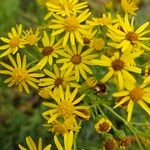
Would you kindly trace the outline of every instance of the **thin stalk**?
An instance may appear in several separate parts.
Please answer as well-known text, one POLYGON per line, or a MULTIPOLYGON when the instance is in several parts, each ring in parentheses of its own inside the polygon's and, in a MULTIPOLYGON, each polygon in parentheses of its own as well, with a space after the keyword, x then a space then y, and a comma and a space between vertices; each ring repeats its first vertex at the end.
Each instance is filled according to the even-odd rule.
POLYGON ((143 150, 142 146, 138 138, 138 137, 134 131, 133 127, 131 126, 133 125, 131 125, 123 118, 114 111, 108 106, 105 104, 101 104, 114 115, 124 123, 130 130, 134 135, 139 146, 140 150, 143 150))

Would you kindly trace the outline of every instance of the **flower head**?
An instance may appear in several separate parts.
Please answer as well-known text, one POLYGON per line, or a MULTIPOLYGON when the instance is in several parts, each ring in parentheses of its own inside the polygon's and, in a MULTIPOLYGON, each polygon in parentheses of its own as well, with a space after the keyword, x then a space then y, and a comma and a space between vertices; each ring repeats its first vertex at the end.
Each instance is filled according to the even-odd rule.
POLYGON ((28 44, 32 46, 33 45, 37 45, 40 38, 39 34, 40 34, 39 30, 38 28, 34 34, 34 32, 32 28, 31 28, 28 30, 24 31, 24 35, 22 37, 24 38, 25 42, 25 44, 28 44))
POLYGON ((118 51, 110 58, 104 55, 102 55, 100 60, 95 59, 90 62, 96 65, 107 67, 109 71, 108 72, 101 80, 102 84, 103 83, 107 82, 110 78, 114 77, 117 78, 117 84, 120 90, 124 88, 126 82, 129 81, 134 83, 137 81, 133 78, 135 77, 128 72, 141 73, 141 69, 137 67, 133 66, 136 65, 132 63, 134 63, 134 57, 131 53, 130 55, 125 53, 124 52, 121 56, 118 51))
POLYGON ((138 0, 121 0, 121 6, 125 13, 130 13, 134 15, 135 15, 135 12, 138 8, 136 2, 138 0))
POLYGON ((66 47, 66 52, 63 52, 59 54, 65 58, 61 58, 55 62, 59 63, 63 63, 63 67, 62 65, 61 70, 66 70, 66 74, 70 74, 73 71, 75 73, 75 77, 78 82, 80 78, 80 73, 81 75, 85 80, 87 77, 87 73, 92 74, 92 70, 87 66, 91 65, 90 60, 92 60, 92 59, 97 57, 97 54, 92 54, 93 50, 92 48, 87 49, 83 50, 83 47, 80 43, 77 48, 75 45, 71 47, 71 49, 68 47, 66 47))
MULTIPOLYGON (((38 144, 38 146, 36 146, 35 142, 33 140, 29 135, 27 138, 26 136, 26 141, 27 145, 30 150, 51 150, 51 144, 47 145, 45 148, 41 148, 43 147, 42 144, 42 140, 40 137, 38 144)), ((19 144, 18 146, 20 150, 26 150, 26 148, 19 144)))
MULTIPOLYGON (((60 134, 64 135, 64 134, 69 132, 70 131, 78 132, 80 127, 79 127, 75 118, 75 116, 73 116, 68 118, 64 120, 59 121, 61 120, 56 120, 51 123, 47 123, 43 125, 45 127, 49 130, 47 131, 51 131, 55 134, 60 134)), ((47 118, 48 120, 48 117, 44 116, 46 120, 47 118)))
POLYGON ((104 42, 103 38, 93 38, 92 43, 91 41, 91 46, 95 49, 93 50, 99 51, 103 49, 105 45, 105 40, 104 42))
POLYGON ((54 64, 53 63, 53 58, 57 58, 59 53, 61 53, 63 49, 62 48, 61 44, 61 40, 56 43, 56 41, 55 36, 53 36, 49 37, 46 31, 44 31, 44 35, 42 39, 43 46, 44 47, 39 49, 42 55, 42 58, 41 59, 36 66, 40 69, 41 69, 48 63, 50 65, 54 64))
POLYGON ((28 87, 28 84, 33 87, 33 88, 38 89, 38 86, 34 83, 39 83, 39 80, 35 78, 41 77, 45 76, 44 75, 40 73, 33 73, 38 69, 34 67, 27 69, 26 59, 26 55, 25 54, 22 61, 19 52, 16 56, 16 63, 14 59, 11 55, 8 56, 10 61, 12 65, 12 66, 3 62, 0 62, 0 66, 1 65, 7 69, 8 70, 0 70, 0 74, 3 74, 11 76, 3 82, 8 84, 9 87, 14 86, 18 86, 19 91, 22 92, 24 88, 27 93, 30 93, 30 91, 28 87))
POLYGON ((92 21, 88 20, 87 23, 88 24, 94 26, 100 26, 98 25, 102 26, 106 26, 112 23, 113 21, 110 13, 106 14, 103 14, 101 18, 93 18, 93 20, 92 21))
POLYGON ((150 79, 148 78, 146 78, 144 82, 140 85, 138 85, 130 83, 127 85, 126 86, 126 90, 121 91, 113 93, 113 96, 116 97, 122 97, 120 101, 116 104, 114 108, 118 108, 116 107, 120 106, 125 103, 128 102, 127 106, 127 110, 128 114, 127 119, 128 123, 131 119, 131 117, 133 109, 134 104, 139 104, 150 116, 150 109, 146 104, 145 102, 150 103, 150 87, 148 87, 146 86, 150 83, 150 79))
POLYGON ((75 98, 78 92, 78 88, 74 89, 74 90, 71 94, 70 89, 68 85, 65 92, 62 88, 63 87, 59 87, 59 94, 57 94, 57 95, 50 91, 49 92, 51 96, 54 101, 55 102, 44 102, 43 104, 48 107, 50 108, 50 109, 44 112, 43 115, 43 116, 47 116, 48 122, 49 123, 50 123, 56 120, 56 119, 61 117, 62 118, 66 119, 74 116, 75 115, 84 118, 89 118, 89 115, 85 115, 81 110, 86 110, 90 108, 87 106, 80 106, 76 104, 79 104, 81 102, 85 95, 86 94, 81 95, 79 98, 75 98))
POLYGON ((109 120, 105 118, 101 118, 95 125, 95 130, 99 133, 104 132, 108 132, 111 128, 112 124, 109 120))
POLYGON ((105 150, 115 150, 117 143, 115 139, 113 138, 109 138, 104 144, 105 150))
POLYGON ((11 30, 12 31, 8 33, 8 38, 2 37, 0 38, 3 42, 7 43, 7 44, 0 46, 0 50, 4 50, 4 51, 1 55, 0 53, 0 57, 3 57, 8 55, 9 54, 14 54, 20 49, 18 48, 23 48, 25 43, 24 44, 24 40, 21 38, 22 30, 22 25, 20 24, 21 25, 17 25, 16 28, 12 27, 11 30))
POLYGON ((46 20, 49 16, 53 15, 51 14, 53 13, 64 16, 72 14, 75 14, 81 12, 82 10, 83 9, 87 7, 87 2, 79 2, 79 0, 56 0, 58 1, 54 0, 56 1, 52 0, 47 0, 47 1, 46 5, 49 12, 46 16, 46 20))
POLYGON ((66 45, 69 39, 70 39, 71 44, 74 45, 75 45, 75 41, 76 41, 82 44, 83 43, 82 36, 84 34, 88 34, 88 31, 86 29, 90 28, 90 26, 82 23, 91 15, 89 14, 91 14, 88 9, 84 11, 79 15, 70 15, 65 17, 57 16, 59 15, 54 15, 55 19, 53 19, 51 20, 52 24, 49 25, 49 28, 56 30, 52 35, 56 35, 60 34, 64 37, 62 37, 63 41, 63 46, 67 46, 66 45))
POLYGON ((40 80, 42 82, 38 85, 41 87, 45 87, 48 89, 46 90, 51 90, 56 94, 58 93, 59 87, 61 87, 66 88, 67 86, 74 87, 78 87, 79 89, 80 85, 75 82, 76 78, 75 79, 74 73, 70 72, 68 75, 67 72, 64 70, 60 70, 56 64, 54 66, 54 72, 52 72, 46 69, 44 69, 44 73, 49 77, 45 78, 41 78, 40 80))
POLYGON ((120 49, 121 47, 122 52, 127 51, 140 51, 140 49, 150 50, 150 48, 144 44, 144 41, 149 41, 150 39, 149 37, 146 37, 146 34, 150 33, 150 31, 149 29, 145 29, 149 26, 150 23, 148 22, 146 22, 137 29, 136 30, 133 24, 134 19, 133 17, 131 22, 132 23, 130 23, 128 15, 125 15, 125 18, 123 19, 119 17, 120 22, 120 26, 119 27, 115 27, 115 25, 109 25, 108 27, 108 31, 107 36, 111 38, 113 42, 110 42, 109 45, 118 49, 120 49))

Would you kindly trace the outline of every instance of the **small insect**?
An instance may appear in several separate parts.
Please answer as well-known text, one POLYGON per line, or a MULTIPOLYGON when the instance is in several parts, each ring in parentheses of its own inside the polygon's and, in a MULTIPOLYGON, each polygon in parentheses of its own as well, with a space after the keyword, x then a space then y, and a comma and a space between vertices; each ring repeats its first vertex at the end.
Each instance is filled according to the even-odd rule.
POLYGON ((97 95, 106 95, 108 90, 108 86, 106 84, 102 83, 97 83, 93 88, 97 95))

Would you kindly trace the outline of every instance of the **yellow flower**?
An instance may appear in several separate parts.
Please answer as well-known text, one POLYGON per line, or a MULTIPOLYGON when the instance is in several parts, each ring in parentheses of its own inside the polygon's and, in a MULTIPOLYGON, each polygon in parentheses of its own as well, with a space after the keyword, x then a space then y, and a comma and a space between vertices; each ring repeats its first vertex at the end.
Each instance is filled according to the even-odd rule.
POLYGON ((58 14, 56 15, 60 15, 64 16, 72 14, 80 13, 83 11, 81 10, 87 7, 87 2, 79 2, 79 0, 54 0, 56 1, 52 0, 47 0, 47 1, 46 5, 49 12, 48 13, 45 17, 45 19, 47 19, 54 13, 58 14))
POLYGON ((16 63, 15 61, 11 55, 8 55, 10 61, 12 65, 12 66, 7 64, 3 62, 0 62, 0 66, 1 65, 7 69, 8 70, 0 70, 0 74, 3 74, 11 76, 5 80, 4 83, 8 83, 8 87, 14 86, 18 86, 19 91, 22 92, 24 88, 27 93, 30 93, 30 91, 28 87, 28 84, 33 87, 33 88, 38 89, 38 86, 34 83, 39 83, 39 80, 35 78, 41 77, 45 76, 44 75, 40 73, 33 73, 38 69, 34 67, 27 69, 26 59, 26 55, 25 54, 22 60, 19 53, 18 53, 16 57, 16 63))
POLYGON ((62 50, 61 42, 63 41, 59 40, 56 44, 55 40, 56 42, 55 36, 53 36, 49 37, 47 33, 46 34, 46 30, 44 33, 44 37, 42 38, 42 42, 44 47, 39 49, 43 56, 41 60, 40 60, 36 66, 40 69, 41 69, 47 64, 45 63, 49 63, 49 65, 52 65, 53 61, 53 58, 58 58, 58 54, 62 52, 63 48, 62 50))
MULTIPOLYGON (((60 121, 56 120, 51 123, 47 123, 43 125, 45 127, 49 130, 47 131, 51 131, 55 134, 64 134, 70 131, 78 132, 80 127, 79 127, 75 118, 75 116, 71 116, 73 117, 70 117, 62 121, 62 120, 60 121)), ((45 119, 50 119, 46 116, 44 116, 45 119)))
POLYGON ((136 1, 138 0, 121 0, 121 6, 125 13, 130 13, 134 15, 135 15, 135 12, 138 8, 136 4, 136 1))
POLYGON ((59 87, 59 94, 55 94, 51 91, 49 91, 49 92, 51 96, 54 101, 55 102, 44 102, 43 105, 44 105, 51 108, 43 113, 44 118, 45 116, 49 117, 48 122, 49 123, 50 123, 56 120, 56 119, 61 117, 65 119, 72 117, 75 115, 83 118, 88 119, 89 117, 90 116, 83 113, 82 112, 83 110, 87 110, 90 108, 87 106, 75 106, 81 102, 85 95, 86 94, 84 94, 77 98, 75 98, 78 92, 78 88, 75 88, 71 94, 70 89, 68 85, 65 92, 64 91, 62 87, 59 87))
POLYGON ((39 85, 39 86, 43 87, 47 87, 48 89, 49 91, 49 89, 53 90, 53 91, 57 96, 59 88, 60 87, 66 88, 67 85, 71 87, 75 87, 79 88, 80 87, 79 84, 74 82, 76 78, 75 77, 73 72, 70 72, 68 75, 67 72, 64 70, 60 70, 56 64, 54 66, 54 73, 46 69, 44 69, 44 73, 49 77, 45 78, 41 78, 40 81, 41 81, 39 85))
POLYGON ((103 38, 93 38, 92 43, 91 41, 91 46, 95 49, 93 50, 99 51, 103 49, 105 45, 105 40, 104 42, 103 38))
POLYGON ((63 63, 63 67, 62 65, 61 70, 66 70, 66 74, 70 74, 72 71, 75 72, 75 76, 77 81, 79 81, 80 77, 80 73, 81 75, 85 80, 87 77, 87 73, 92 74, 92 70, 87 66, 90 65, 91 65, 90 60, 92 60, 92 59, 97 57, 97 54, 92 54, 93 50, 92 48, 87 49, 83 50, 83 46, 79 44, 77 48, 75 45, 71 47, 71 50, 67 45, 66 50, 66 52, 63 52, 59 54, 65 58, 61 58, 56 61, 58 63, 63 63))
POLYGON ((66 45, 69 39, 72 45, 75 45, 75 41, 76 41, 82 44, 83 43, 82 36, 84 34, 88 34, 88 32, 89 31, 85 30, 90 28, 90 26, 83 23, 90 15, 91 14, 87 8, 85 11, 84 11, 79 15, 70 15, 63 18, 63 17, 56 15, 53 16, 56 18, 51 20, 52 24, 49 25, 49 28, 56 30, 52 35, 56 35, 61 34, 62 36, 63 42, 63 46, 67 46, 66 45))
POLYGON ((63 135, 64 141, 64 146, 62 146, 58 139, 56 135, 54 137, 54 141, 58 150, 72 150, 73 142, 73 132, 71 131, 63 135))
POLYGON ((107 13, 109 14, 103 14, 101 18, 93 18, 93 20, 92 21, 88 20, 87 23, 88 24, 94 26, 100 26, 98 25, 102 26, 106 25, 106 26, 112 23, 113 21, 111 15, 111 13, 107 13))
POLYGON ((115 97, 119 97, 121 100, 116 104, 114 108, 118 108, 117 107, 122 105, 123 104, 128 102, 127 109, 128 114, 127 119, 128 123, 131 119, 131 117, 133 109, 134 104, 139 104, 150 116, 150 109, 146 104, 145 102, 150 103, 150 87, 146 87, 150 82, 150 78, 146 78, 144 82, 140 85, 137 86, 136 84, 128 83, 125 88, 127 89, 125 90, 113 93, 114 98, 115 97))
POLYGON ((4 51, 1 55, 0 53, 0 57, 8 56, 6 55, 13 53, 11 54, 15 54, 19 49, 19 48, 23 48, 24 46, 24 41, 21 37, 22 31, 22 26, 21 24, 18 26, 16 26, 16 30, 13 26, 11 29, 12 32, 9 32, 8 35, 9 38, 2 37, 0 38, 3 42, 7 43, 7 44, 0 46, 0 50, 4 50, 4 51))
POLYGON ((133 75, 132 75, 128 72, 141 73, 141 69, 132 65, 131 62, 133 62, 134 58, 131 54, 129 55, 125 53, 124 52, 121 56, 119 53, 120 52, 117 52, 113 54, 115 55, 110 58, 104 55, 102 55, 100 60, 95 59, 90 63, 101 66, 108 67, 109 72, 101 79, 101 82, 104 83, 108 81, 108 80, 114 76, 115 77, 117 77, 117 84, 120 90, 124 88, 126 82, 133 82, 135 83, 136 81, 133 75))
POLYGON ((109 122, 109 120, 105 118, 101 118, 95 125, 95 130, 99 133, 104 132, 108 132, 111 128, 112 124, 110 120, 109 122))
POLYGON ((110 42, 109 45, 118 49, 120 49, 121 47, 122 52, 127 51, 134 51, 138 50, 142 48, 148 50, 150 50, 150 48, 149 47, 145 45, 143 41, 149 41, 150 39, 149 37, 145 37, 146 34, 150 33, 150 29, 145 29, 149 26, 149 22, 146 22, 137 29, 135 31, 133 23, 134 18, 132 18, 131 25, 129 21, 128 15, 125 15, 125 18, 123 19, 120 18, 120 27, 118 28, 114 27, 116 26, 110 25, 108 27, 108 31, 107 36, 111 38, 113 42, 110 42))
POLYGON ((39 30, 38 28, 34 34, 34 32, 32 28, 31 28, 28 30, 24 31, 24 35, 22 37, 24 38, 25 42, 25 44, 28 44, 32 46, 35 45, 37 45, 40 38, 39 34, 40 34, 39 30))
MULTIPOLYGON (((51 150, 51 144, 47 145, 45 148, 41 148, 43 147, 42 144, 42 139, 40 138, 38 143, 38 147, 36 146, 34 141, 33 140, 29 135, 27 138, 26 136, 26 142, 29 150, 51 150)), ((28 150, 26 148, 19 144, 18 146, 20 150, 28 150)))

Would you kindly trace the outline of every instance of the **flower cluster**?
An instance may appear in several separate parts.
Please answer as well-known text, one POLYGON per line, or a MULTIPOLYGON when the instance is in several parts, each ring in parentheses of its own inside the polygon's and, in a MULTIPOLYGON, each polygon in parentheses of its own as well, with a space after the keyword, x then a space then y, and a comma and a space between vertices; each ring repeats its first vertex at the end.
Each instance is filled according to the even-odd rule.
MULTIPOLYGON (((116 131, 115 125, 105 113, 105 108, 116 114, 112 108, 121 107, 127 111, 127 120, 126 124, 131 121, 133 109, 133 106, 139 104, 150 116, 150 109, 146 103, 150 104, 150 64, 143 65, 139 62, 144 54, 149 53, 150 49, 149 45, 150 37, 150 22, 147 21, 138 27, 134 25, 135 14, 138 8, 136 0, 121 0, 120 5, 120 13, 115 14, 113 8, 107 9, 113 6, 113 1, 110 5, 105 4, 106 9, 104 13, 100 13, 101 17, 94 16, 91 11, 86 0, 81 2, 78 0, 46 0, 44 4, 47 9, 47 13, 43 19, 46 27, 39 27, 35 30, 31 28, 26 30, 21 24, 12 28, 7 37, 0 37, 2 44, 0 47, 0 73, 9 78, 3 82, 8 84, 8 87, 17 86, 20 92, 30 93, 30 86, 36 89, 40 97, 45 99, 43 104, 47 109, 42 114, 45 119, 45 123, 43 126, 54 133, 54 140, 58 150, 72 150, 73 140, 73 136, 79 132, 82 122, 86 120, 93 119, 101 115, 105 116, 95 124, 95 130, 100 134, 105 135, 112 133, 107 133, 111 128, 116 131), (64 137, 64 146, 58 139, 59 133, 64 137), (104 102, 103 98, 110 99, 110 103, 104 102), (111 86, 116 88, 111 91, 111 86)), ((105 149, 111 149, 110 143, 116 144, 114 137, 110 137, 104 140, 104 145, 105 149)), ((27 137, 26 141, 29 148, 35 150, 36 146, 31 137, 27 137)), ((38 150, 42 150, 42 142, 40 138, 38 146, 38 150)), ((51 145, 47 145, 44 150, 51 149, 51 145)), ((19 149, 25 149, 23 146, 19 145, 19 149)))

